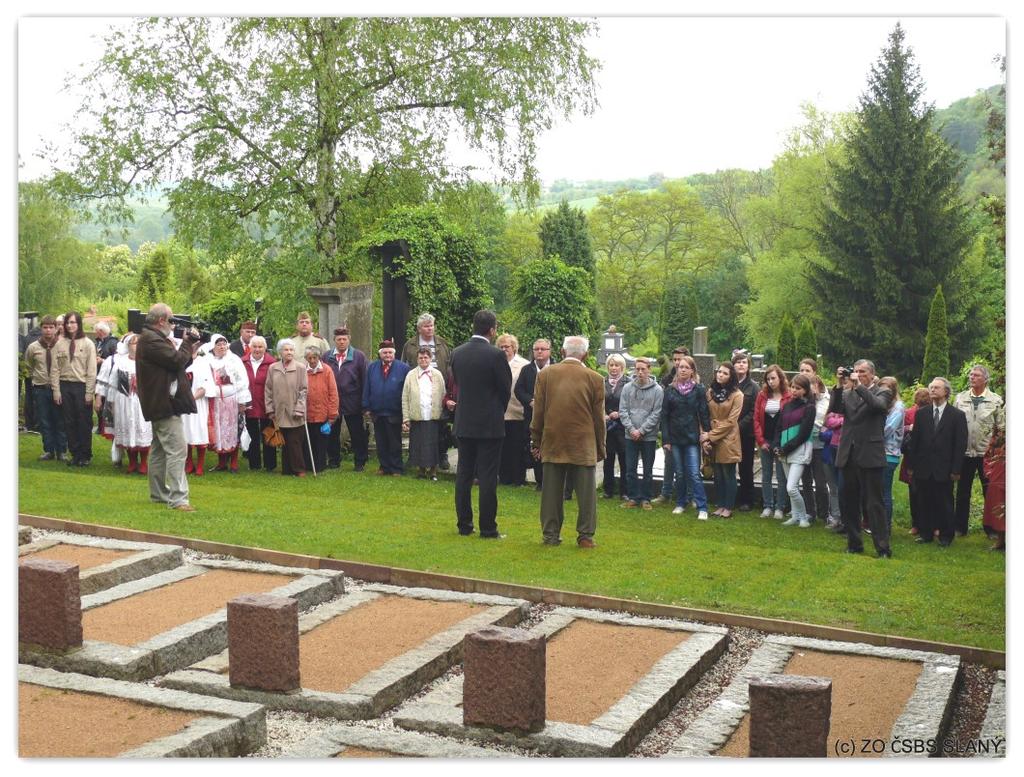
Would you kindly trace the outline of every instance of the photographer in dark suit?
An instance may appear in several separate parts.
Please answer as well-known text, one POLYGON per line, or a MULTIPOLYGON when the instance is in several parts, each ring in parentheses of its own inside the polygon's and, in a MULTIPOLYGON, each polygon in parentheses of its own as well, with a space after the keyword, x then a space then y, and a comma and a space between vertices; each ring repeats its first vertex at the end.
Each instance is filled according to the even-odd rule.
POLYGON ((883 476, 886 463, 883 432, 885 420, 891 400, 890 391, 877 385, 874 363, 861 359, 854 364, 854 387, 843 391, 844 419, 836 464, 842 471, 844 481, 842 491, 842 515, 847 537, 846 553, 863 553, 863 545, 858 515, 862 513, 868 519, 877 557, 890 559, 889 533, 883 497, 883 476))
POLYGON ((939 546, 946 547, 952 543, 954 536, 953 484, 959 480, 968 436, 967 418, 964 412, 948 402, 951 395, 951 384, 944 377, 935 377, 927 388, 933 404, 918 409, 906 456, 909 460, 908 473, 913 483, 920 491, 923 509, 923 525, 915 542, 927 543, 933 540, 935 530, 939 530, 939 546))
POLYGON ((455 503, 459 535, 467 536, 473 534, 472 483, 475 476, 479 481, 479 529, 481 538, 501 538, 496 522, 498 472, 505 429, 504 414, 511 395, 512 376, 508 361, 502 351, 490 344, 496 334, 496 316, 491 310, 480 310, 474 316, 472 338, 452 351, 450 369, 458 390, 453 431, 457 441, 458 463, 455 486, 455 503))

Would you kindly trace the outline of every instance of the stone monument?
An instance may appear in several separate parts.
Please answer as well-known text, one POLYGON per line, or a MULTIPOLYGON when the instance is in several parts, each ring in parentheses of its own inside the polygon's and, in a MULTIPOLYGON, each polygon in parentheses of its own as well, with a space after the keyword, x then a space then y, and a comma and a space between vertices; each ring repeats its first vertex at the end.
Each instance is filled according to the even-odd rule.
POLYGON ((319 331, 330 346, 334 346, 333 332, 336 327, 345 326, 350 330, 351 345, 369 355, 375 354, 377 349, 372 339, 373 305, 374 284, 369 282, 333 282, 326 284, 307 288, 307 292, 319 305, 319 331))

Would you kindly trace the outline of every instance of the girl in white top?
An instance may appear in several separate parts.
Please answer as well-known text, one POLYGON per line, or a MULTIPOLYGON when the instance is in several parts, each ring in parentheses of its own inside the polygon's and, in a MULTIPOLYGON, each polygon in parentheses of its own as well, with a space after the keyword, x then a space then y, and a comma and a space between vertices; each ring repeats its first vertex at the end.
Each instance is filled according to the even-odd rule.
POLYGON ((113 441, 122 454, 126 454, 128 462, 126 474, 137 472, 148 475, 148 456, 152 441, 152 427, 143 415, 137 392, 136 367, 135 355, 138 335, 132 332, 124 336, 118 344, 116 353, 105 360, 97 378, 95 406, 99 410, 100 403, 99 398, 103 397, 112 407, 114 420, 113 431, 113 441))
POLYGON ((238 473, 239 418, 247 408, 251 398, 249 390, 247 373, 240 358, 229 350, 227 337, 216 333, 211 339, 212 351, 208 349, 207 358, 212 385, 206 394, 210 404, 210 426, 211 444, 218 453, 218 464, 214 471, 229 470, 233 475, 238 473))
POLYGON ((206 357, 207 344, 197 342, 193 344, 193 361, 185 370, 190 379, 192 391, 196 404, 196 412, 182 416, 185 436, 188 447, 185 470, 186 474, 204 475, 204 467, 206 451, 209 444, 209 401, 206 394, 214 387, 211 368, 206 357), (196 452, 196 459, 193 465, 193 448, 196 452))

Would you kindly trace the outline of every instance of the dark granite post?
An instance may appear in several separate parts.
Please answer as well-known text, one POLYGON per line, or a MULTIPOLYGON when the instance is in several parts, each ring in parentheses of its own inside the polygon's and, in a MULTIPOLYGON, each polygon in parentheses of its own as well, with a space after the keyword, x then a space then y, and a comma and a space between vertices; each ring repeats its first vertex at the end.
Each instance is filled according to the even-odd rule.
POLYGON ((295 599, 263 594, 241 595, 227 603, 229 666, 229 680, 231 685, 273 691, 291 691, 300 687, 299 654, 298 603, 295 599))
POLYGON ((774 674, 753 678, 749 684, 750 724, 750 757, 825 757, 827 753, 828 734, 830 726, 832 681, 828 678, 774 674))
POLYGON ((464 665, 463 724, 523 732, 536 732, 544 729, 546 712, 546 638, 542 635, 530 635, 523 631, 504 627, 488 627, 467 635, 463 640, 464 665))
POLYGON ((28 558, 19 563, 19 588, 18 592, 19 608, 19 642, 37 645, 56 650, 65 650, 82 645, 83 634, 79 577, 79 566, 61 561, 28 558))

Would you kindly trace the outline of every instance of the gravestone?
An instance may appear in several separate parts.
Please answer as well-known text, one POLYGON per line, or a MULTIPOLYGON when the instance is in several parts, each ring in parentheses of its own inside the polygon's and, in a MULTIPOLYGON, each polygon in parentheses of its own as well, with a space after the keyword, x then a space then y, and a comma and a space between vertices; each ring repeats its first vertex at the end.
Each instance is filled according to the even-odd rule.
POLYGON ((482 629, 467 635, 463 642, 464 681, 463 690, 463 724, 520 732, 536 732, 544 729, 546 712, 546 637, 542 634, 531 634, 525 631, 497 626, 482 629))
POLYGON ((749 757, 825 757, 827 753, 828 734, 830 726, 832 682, 829 678, 774 674, 751 678, 749 685, 750 725, 749 742, 749 757))
POLYGON ((334 282, 307 288, 307 293, 317 302, 319 309, 318 329, 321 336, 328 342, 329 346, 334 347, 334 328, 345 326, 350 330, 351 345, 369 355, 377 353, 372 337, 373 302, 374 283, 334 282))
POLYGON ((18 586, 19 613, 18 618, 19 642, 36 645, 55 650, 65 650, 82 645, 83 634, 78 565, 61 561, 42 559, 27 559, 19 563, 18 586))
POLYGON ((299 652, 298 603, 296 599, 265 594, 250 594, 240 596, 227 603, 229 678, 231 686, 286 692, 297 689, 300 685, 299 652))

